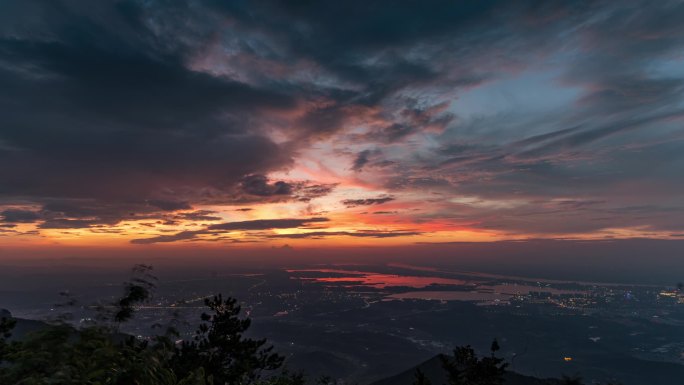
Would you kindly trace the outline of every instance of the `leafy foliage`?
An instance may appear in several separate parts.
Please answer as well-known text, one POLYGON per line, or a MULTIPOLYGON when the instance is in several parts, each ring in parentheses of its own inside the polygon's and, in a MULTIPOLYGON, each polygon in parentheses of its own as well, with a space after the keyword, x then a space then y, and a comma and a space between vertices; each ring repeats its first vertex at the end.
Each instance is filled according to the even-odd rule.
POLYGON ((250 320, 240 317, 240 309, 235 299, 218 296, 204 301, 211 312, 202 314, 202 321, 193 340, 177 344, 171 339, 178 335, 171 329, 164 335, 145 340, 122 334, 117 332, 119 324, 133 318, 136 307, 149 299, 155 287, 151 267, 141 265, 134 268, 134 279, 124 284, 124 295, 111 305, 102 308, 111 313, 101 316, 101 323, 77 329, 59 318, 52 324, 15 341, 8 341, 16 321, 9 318, 0 318, 0 384, 35 385, 51 384, 138 385, 304 385, 304 375, 280 370, 284 360, 263 340, 245 339, 244 334, 250 326, 250 320))
POLYGON ((131 281, 124 284, 125 294, 116 302, 116 311, 113 317, 115 322, 119 323, 124 322, 132 318, 134 311, 134 306, 146 300, 150 297, 152 292, 156 287, 155 281, 158 279, 151 274, 152 266, 140 264, 134 267, 133 271, 134 275, 131 281))
POLYGON ((16 325, 16 321, 8 317, 0 317, 0 378, 2 378, 3 374, 6 369, 2 364, 6 357, 9 353, 10 349, 7 340, 11 336, 11 332, 15 325, 16 325))
POLYGON ((491 347, 491 355, 487 357, 478 358, 473 348, 469 345, 456 348, 453 352, 453 357, 441 356, 442 366, 447 373, 448 385, 498 385, 503 384, 503 376, 508 365, 503 358, 496 357, 495 353, 499 348, 498 342, 494 340, 491 347))
POLYGON ((413 385, 431 385, 431 382, 420 368, 417 368, 415 372, 413 385))
POLYGON ((186 375, 199 366, 203 367, 207 378, 211 377, 217 384, 249 384, 255 382, 263 371, 270 371, 278 369, 282 365, 284 358, 273 352, 273 346, 266 346, 266 340, 257 340, 244 338, 243 334, 250 326, 251 321, 247 318, 243 319, 239 318, 241 309, 234 298, 224 298, 219 295, 211 299, 205 299, 206 306, 213 311, 213 314, 202 313, 202 323, 197 331, 193 341, 183 341, 173 357, 172 362, 177 372, 186 375))

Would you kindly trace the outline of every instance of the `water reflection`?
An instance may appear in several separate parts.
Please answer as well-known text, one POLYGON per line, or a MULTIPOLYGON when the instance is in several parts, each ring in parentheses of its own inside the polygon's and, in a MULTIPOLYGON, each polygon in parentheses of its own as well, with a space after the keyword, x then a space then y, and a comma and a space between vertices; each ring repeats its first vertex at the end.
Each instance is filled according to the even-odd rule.
POLYGON ((353 271, 334 269, 305 269, 303 270, 286 270, 290 273, 296 273, 296 279, 321 283, 345 284, 350 287, 357 286, 363 286, 376 288, 399 287, 423 288, 432 285, 456 285, 461 286, 472 284, 472 282, 451 278, 389 274, 361 271, 353 271))

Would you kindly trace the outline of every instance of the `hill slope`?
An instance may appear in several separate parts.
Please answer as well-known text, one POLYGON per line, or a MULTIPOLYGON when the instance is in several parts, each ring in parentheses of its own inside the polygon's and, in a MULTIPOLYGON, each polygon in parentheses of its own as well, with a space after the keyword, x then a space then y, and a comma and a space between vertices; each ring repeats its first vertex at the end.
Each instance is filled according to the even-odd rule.
MULTIPOLYGON (((375 382, 370 385, 411 385, 414 380, 414 375, 417 368, 421 369, 434 385, 440 385, 447 382, 439 354, 415 367, 393 376, 375 382)), ((553 384, 556 380, 544 380, 528 376, 521 375, 513 372, 508 372, 505 376, 505 385, 544 385, 553 384)))

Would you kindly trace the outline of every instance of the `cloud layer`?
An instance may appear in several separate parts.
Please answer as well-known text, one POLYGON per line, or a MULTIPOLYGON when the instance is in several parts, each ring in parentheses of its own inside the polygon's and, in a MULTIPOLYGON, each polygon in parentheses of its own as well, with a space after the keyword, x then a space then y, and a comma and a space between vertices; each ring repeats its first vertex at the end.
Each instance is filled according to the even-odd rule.
POLYGON ((217 239, 236 243, 242 235, 259 240, 346 238, 444 238, 484 234, 496 239, 527 237, 675 237, 684 231, 684 129, 684 22, 684 3, 677 1, 570 2, 500 1, 418 3, 414 1, 323 1, 310 2, 122 1, 102 3, 75 1, 4 2, 0 7, 0 199, 1 243, 13 237, 54 237, 115 234, 125 242, 144 243, 217 239), (362 210, 381 204, 383 215, 367 215, 362 210), (240 231, 229 239, 221 231, 240 231))

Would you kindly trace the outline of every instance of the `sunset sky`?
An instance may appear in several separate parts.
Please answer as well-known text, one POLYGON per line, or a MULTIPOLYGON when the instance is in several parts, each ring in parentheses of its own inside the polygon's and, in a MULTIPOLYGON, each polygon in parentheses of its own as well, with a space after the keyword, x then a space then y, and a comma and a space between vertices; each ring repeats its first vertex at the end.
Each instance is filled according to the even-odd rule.
POLYGON ((396 246, 432 243, 542 239, 684 238, 684 2, 586 1, 432 1, 59 1, 0 2, 0 248, 103 247, 150 249, 179 245, 201 248, 396 246))

